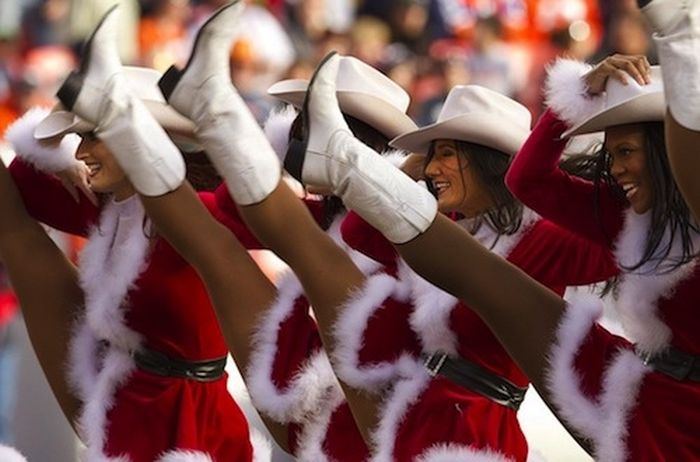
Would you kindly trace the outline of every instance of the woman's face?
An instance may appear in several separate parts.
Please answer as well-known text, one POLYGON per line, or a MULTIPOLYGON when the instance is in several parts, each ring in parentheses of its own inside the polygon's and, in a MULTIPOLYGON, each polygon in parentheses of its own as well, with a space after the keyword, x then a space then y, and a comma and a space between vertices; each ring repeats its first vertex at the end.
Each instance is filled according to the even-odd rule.
POLYGON ((460 155, 455 140, 435 140, 433 148, 433 156, 425 168, 425 176, 432 182, 438 197, 438 208, 442 213, 459 212, 468 217, 474 217, 489 207, 490 202, 469 164, 468 160, 460 155))
POLYGON ((605 147, 609 154, 611 159, 610 171, 616 181, 623 190, 627 199, 635 213, 640 214, 647 212, 651 208, 653 193, 652 179, 646 160, 647 149, 644 134, 640 125, 627 124, 606 129, 606 136, 605 147))
POLYGON ((122 170, 105 144, 101 141, 92 133, 81 134, 82 140, 78 147, 76 154, 76 158, 86 164, 89 169, 88 179, 90 187, 94 192, 101 193, 109 193, 113 194, 116 200, 123 200, 133 195, 135 191, 122 170))

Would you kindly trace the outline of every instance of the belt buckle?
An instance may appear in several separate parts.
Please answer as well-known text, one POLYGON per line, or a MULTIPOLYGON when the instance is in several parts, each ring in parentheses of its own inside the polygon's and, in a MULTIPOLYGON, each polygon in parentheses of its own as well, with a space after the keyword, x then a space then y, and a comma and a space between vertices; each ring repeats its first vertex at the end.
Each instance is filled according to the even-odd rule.
POLYGON ((435 377, 440 371, 448 356, 444 353, 433 353, 429 356, 428 356, 424 362, 424 366, 425 366, 430 376, 435 377))

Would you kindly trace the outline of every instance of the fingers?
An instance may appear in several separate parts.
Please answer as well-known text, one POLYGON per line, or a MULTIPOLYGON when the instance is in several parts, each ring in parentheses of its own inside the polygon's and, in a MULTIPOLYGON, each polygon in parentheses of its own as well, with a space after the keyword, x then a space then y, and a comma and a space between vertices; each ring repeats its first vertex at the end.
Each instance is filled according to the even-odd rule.
POLYGON ((98 205, 98 201, 97 197, 90 187, 88 179, 88 170, 87 166, 85 166, 79 170, 79 180, 76 186, 88 199, 92 204, 96 206, 98 205))
POLYGON ((621 82, 622 84, 627 85, 627 75, 640 85, 645 85, 651 82, 650 75, 651 66, 645 56, 639 55, 632 56, 624 55, 614 55, 604 60, 604 66, 608 71, 610 76, 621 82))

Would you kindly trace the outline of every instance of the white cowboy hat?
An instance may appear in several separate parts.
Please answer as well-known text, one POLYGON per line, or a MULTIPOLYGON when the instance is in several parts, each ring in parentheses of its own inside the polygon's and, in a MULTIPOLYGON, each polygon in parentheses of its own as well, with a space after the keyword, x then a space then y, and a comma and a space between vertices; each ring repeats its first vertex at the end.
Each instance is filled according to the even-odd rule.
POLYGON ((395 147, 419 154, 427 154, 432 141, 442 139, 459 140, 483 145, 513 155, 518 151, 530 133, 531 115, 528 109, 519 103, 499 93, 477 85, 457 85, 449 92, 436 122, 393 139, 390 144, 395 147))
POLYGON ((651 66, 651 83, 644 85, 639 85, 633 78, 627 77, 627 86, 613 78, 608 79, 605 92, 596 98, 598 102, 598 108, 584 120, 563 133, 562 138, 570 137, 576 135, 601 131, 611 126, 653 121, 664 121, 666 109, 660 66, 651 66))
MULTIPOLYGON (((400 86, 376 69, 360 60, 350 56, 343 56, 340 61, 336 84, 338 101, 342 112, 362 121, 375 128, 387 137, 392 138, 408 131, 415 130, 417 126, 406 113, 411 98, 400 86)), ((294 79, 277 82, 268 89, 269 94, 298 108, 302 106, 308 85, 308 80, 294 79)))
MULTIPOLYGON (((157 70, 147 68, 124 66, 124 75, 131 91, 142 100, 149 111, 170 135, 176 143, 191 146, 196 143, 194 135, 194 126, 192 122, 174 110, 165 100, 157 85, 161 75, 157 70)), ((34 133, 34 138, 39 140, 60 137, 68 133, 84 133, 94 130, 95 126, 72 113, 72 112, 58 109, 53 111, 36 126, 34 133)))

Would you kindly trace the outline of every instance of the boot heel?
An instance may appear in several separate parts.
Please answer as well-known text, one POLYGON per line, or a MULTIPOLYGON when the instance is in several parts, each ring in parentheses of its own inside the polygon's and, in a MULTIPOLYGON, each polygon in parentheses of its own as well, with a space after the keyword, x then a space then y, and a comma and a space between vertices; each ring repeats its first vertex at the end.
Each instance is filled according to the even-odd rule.
POLYGON ((179 69, 173 64, 158 81, 158 85, 166 101, 168 101, 176 87, 182 77, 184 72, 179 69))
POLYGON ((283 164, 285 171, 298 181, 304 184, 302 180, 302 170, 306 153, 307 143, 306 141, 293 138, 290 142, 285 156, 283 164))
POLYGON ((72 71, 61 86, 56 95, 59 100, 68 111, 72 111, 74 105, 79 95, 83 85, 83 75, 76 71, 72 71))
POLYGON ((286 171, 293 177, 303 184, 305 184, 302 180, 302 170, 307 149, 310 133, 309 108, 310 95, 317 76, 318 72, 329 59, 338 53, 333 51, 324 57, 317 67, 311 79, 307 88, 301 111, 301 122, 300 133, 301 139, 294 138, 290 142, 283 164, 286 171))

